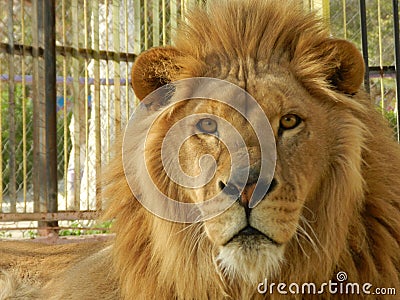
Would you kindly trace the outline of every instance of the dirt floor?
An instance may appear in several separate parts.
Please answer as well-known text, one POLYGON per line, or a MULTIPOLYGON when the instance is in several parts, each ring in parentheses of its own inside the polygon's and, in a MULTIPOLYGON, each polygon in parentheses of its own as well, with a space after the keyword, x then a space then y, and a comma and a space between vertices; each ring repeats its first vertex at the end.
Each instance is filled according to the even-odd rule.
POLYGON ((18 276, 30 281, 40 284, 46 282, 58 274, 66 268, 87 256, 105 247, 113 239, 113 235, 92 235, 94 236, 71 237, 54 237, 39 238, 27 240, 0 240, 0 270, 17 272, 18 276))

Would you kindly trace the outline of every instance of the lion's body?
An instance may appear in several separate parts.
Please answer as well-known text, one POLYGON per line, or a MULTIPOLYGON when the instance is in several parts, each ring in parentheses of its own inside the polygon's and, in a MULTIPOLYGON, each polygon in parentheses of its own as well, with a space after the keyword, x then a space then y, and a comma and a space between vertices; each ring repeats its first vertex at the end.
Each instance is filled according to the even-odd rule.
MULTIPOLYGON (((272 125, 276 141, 277 160, 275 176, 276 184, 256 207, 244 214, 243 203, 235 204, 213 219, 189 225, 164 220, 153 215, 135 200, 125 177, 121 155, 117 154, 108 169, 102 187, 103 197, 111 200, 105 218, 115 218, 114 229, 116 237, 111 246, 93 254, 48 283, 39 296, 45 299, 241 299, 279 299, 283 296, 276 292, 264 295, 257 292, 257 286, 266 279, 272 283, 298 283, 313 282, 318 286, 331 280, 337 283, 336 274, 341 271, 347 273, 349 283, 371 283, 373 287, 396 288, 400 293, 400 148, 393 139, 392 132, 361 89, 363 65, 358 53, 349 44, 331 39, 315 16, 303 13, 295 4, 285 5, 286 1, 234 1, 215 6, 208 11, 195 11, 189 17, 189 25, 178 31, 175 48, 149 52, 136 62, 133 72, 134 90, 141 99, 157 87, 167 82, 192 77, 212 77, 227 80, 245 89, 257 100, 272 125), (282 129, 282 116, 299 116, 300 122, 289 128, 282 129), (245 221, 261 233, 254 236, 239 235, 245 221)), ((159 160, 160 142, 175 121, 194 111, 217 115, 237 125, 247 144, 253 147, 253 135, 239 117, 217 103, 190 101, 185 105, 165 114, 162 121, 154 123, 154 130, 147 137, 148 169, 160 189, 185 201, 198 201, 207 193, 216 193, 218 182, 213 182, 194 196, 164 178, 159 160)), ((180 153, 184 170, 197 173, 196 167, 190 164, 190 160, 204 154, 204 148, 220 159, 222 166, 216 173, 220 187, 229 161, 225 156, 226 151, 211 138, 203 137, 186 142, 180 153)), ((144 158, 136 145, 145 136, 134 136, 128 152, 134 160, 144 158)), ((137 168, 136 182, 145 198, 150 182, 143 182, 142 170, 137 168)), ((292 299, 337 299, 326 291, 323 295, 292 295, 292 299)), ((250 162, 259 160, 259 148, 250 153, 250 162)), ((362 299, 364 295, 341 295, 338 299, 362 299)))
POLYGON ((0 299, 43 299, 39 292, 39 288, 52 279, 60 276, 66 269, 90 256, 108 246, 108 243, 103 242, 65 243, 67 244, 52 245, 35 242, 21 242, 1 241, 0 254, 0 270, 4 272, 3 275, 0 271, 0 299))

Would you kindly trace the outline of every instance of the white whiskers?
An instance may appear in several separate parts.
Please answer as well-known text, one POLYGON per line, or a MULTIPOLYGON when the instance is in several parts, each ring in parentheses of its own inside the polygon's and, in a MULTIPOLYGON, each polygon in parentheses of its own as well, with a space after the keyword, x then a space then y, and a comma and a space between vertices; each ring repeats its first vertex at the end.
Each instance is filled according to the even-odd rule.
POLYGON ((302 243, 300 239, 301 238, 308 242, 311 246, 315 253, 316 254, 320 257, 321 257, 321 250, 326 253, 326 250, 320 241, 318 237, 310 223, 310 221, 308 221, 306 217, 300 215, 300 219, 297 228, 296 240, 303 253, 308 257, 310 256, 305 252, 305 251, 302 245, 302 243))

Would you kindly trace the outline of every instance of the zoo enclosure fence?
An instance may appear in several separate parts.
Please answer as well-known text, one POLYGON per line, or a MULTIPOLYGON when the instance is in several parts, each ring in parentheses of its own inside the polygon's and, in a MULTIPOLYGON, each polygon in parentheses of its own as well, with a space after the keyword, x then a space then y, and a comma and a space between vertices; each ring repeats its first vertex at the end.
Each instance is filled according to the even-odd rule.
MULTIPOLYGON (((112 159, 110 152, 114 138, 124 127, 137 102, 130 87, 129 72, 136 55, 149 47, 170 44, 174 29, 190 8, 197 5, 204 5, 206 1, 189 0, 0 0, 0 233, 0 237, 35 235, 32 230, 77 230, 88 229, 105 204, 95 189, 102 167, 112 159)), ((351 40, 362 49, 368 71, 365 78, 365 87, 371 94, 371 98, 391 120, 394 127, 398 128, 399 66, 399 33, 398 0, 387 1, 373 0, 299 0, 308 8, 317 10, 331 29, 333 35, 351 40)))

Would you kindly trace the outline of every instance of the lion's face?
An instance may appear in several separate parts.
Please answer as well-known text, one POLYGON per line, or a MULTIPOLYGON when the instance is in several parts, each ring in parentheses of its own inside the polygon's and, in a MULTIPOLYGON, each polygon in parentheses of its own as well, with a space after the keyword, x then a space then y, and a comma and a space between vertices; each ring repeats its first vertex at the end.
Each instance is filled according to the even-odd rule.
MULTIPOLYGON (((204 217, 200 222, 202 231, 198 237, 188 237, 189 242, 205 237, 211 246, 214 263, 226 278, 244 280, 250 284, 268 277, 278 276, 281 268, 286 262, 290 264, 290 251, 296 243, 301 247, 299 240, 304 238, 310 245, 323 236, 316 236, 310 222, 323 223, 327 205, 335 208, 339 204, 320 203, 318 198, 327 176, 339 176, 340 172, 331 173, 336 169, 346 168, 349 177, 359 178, 360 146, 349 148, 350 140, 361 140, 360 125, 349 109, 353 103, 346 98, 346 102, 332 101, 333 96, 341 93, 349 95, 357 92, 363 79, 363 60, 357 49, 347 41, 326 39, 312 47, 315 53, 310 56, 308 46, 300 47, 293 52, 281 54, 289 62, 266 64, 262 59, 257 63, 251 61, 233 62, 218 54, 213 58, 212 49, 200 49, 205 53, 191 52, 189 44, 185 44, 183 53, 174 48, 163 48, 155 49, 141 55, 132 70, 133 88, 141 99, 167 82, 193 77, 219 78, 241 87, 255 99, 270 125, 265 131, 270 130, 274 147, 268 150, 277 152, 273 162, 265 158, 258 129, 253 126, 259 122, 244 103, 246 113, 242 114, 228 105, 237 100, 235 95, 226 94, 217 88, 212 97, 192 98, 164 108, 163 112, 151 126, 150 132, 146 137, 146 161, 153 183, 166 195, 181 202, 201 204, 217 196, 217 206, 203 206, 200 210, 204 217), (180 185, 165 168, 186 174, 187 184, 180 185), (250 205, 260 185, 268 190, 256 206, 250 205), (243 143, 232 143, 235 147, 228 146, 236 133, 242 138, 243 143), (180 133, 168 136, 168 132, 178 123, 180 133), (220 91, 228 98, 227 103, 216 101, 220 91), (268 169, 273 171, 266 175, 261 171, 266 160, 268 169), (243 177, 243 170, 247 163, 248 173, 243 177), (229 125, 235 128, 234 134, 229 130, 229 125), (246 72, 242 72, 242 66, 247 64, 246 72), (166 139, 174 141, 165 145, 166 139), (220 212, 213 215, 212 210, 220 212)), ((355 189, 359 188, 363 181, 356 181, 355 189)))
MULTIPOLYGON (((221 202, 234 200, 232 205, 222 213, 212 218, 204 220, 202 227, 209 241, 214 245, 216 262, 224 273, 229 277, 240 277, 252 283, 278 273, 281 265, 285 259, 285 249, 288 243, 296 239, 296 234, 304 225, 300 221, 310 194, 319 182, 329 164, 329 139, 320 139, 328 135, 326 129, 335 120, 330 120, 329 105, 323 106, 301 87, 289 73, 281 72, 277 74, 266 74, 248 86, 248 91, 257 101, 271 125, 277 154, 275 168, 268 191, 255 207, 249 208, 249 202, 260 174, 261 154, 259 141, 252 125, 252 113, 244 116, 228 105, 211 99, 191 99, 169 107, 163 113, 153 124, 147 139, 148 158, 147 162, 154 180, 160 188, 168 174, 160 175, 160 165, 174 165, 174 162, 159 162, 161 147, 172 148, 166 158, 179 155, 179 169, 193 178, 205 173, 210 179, 207 184, 191 189, 178 185, 167 184, 163 192, 180 190, 179 201, 194 203, 204 202, 217 195, 221 202), (227 143, 232 132, 226 125, 231 124, 243 139, 246 147, 228 148, 227 143), (178 123, 181 136, 188 137, 179 143, 178 138, 168 146, 164 144, 167 134, 178 123), (234 164, 232 156, 240 157, 247 153, 250 167, 248 177, 242 175, 244 157, 234 164), (246 180, 243 191, 239 193, 238 183, 244 178, 246 180), (204 159, 207 155, 212 157, 210 164, 204 159)), ((330 135, 331 141, 335 140, 333 131, 330 135)))
MULTIPOLYGON (((327 134, 325 128, 329 128, 329 113, 289 76, 282 78, 282 76, 266 75, 249 90, 262 107, 271 124, 276 142, 277 158, 274 176, 268 192, 260 203, 252 209, 247 207, 247 202, 254 188, 256 174, 250 177, 238 201, 222 214, 204 223, 204 228, 208 237, 218 248, 217 260, 224 271, 230 276, 239 275, 253 283, 260 279, 277 273, 284 257, 285 247, 293 238, 300 226, 299 220, 310 192, 321 179, 328 164, 329 152, 329 141, 322 142, 320 137, 327 134), (287 89, 288 81, 291 88, 287 89)), ((204 197, 211 191, 218 193, 222 187, 228 185, 227 179, 230 175, 229 154, 212 139, 206 139, 205 143, 210 147, 221 151, 217 161, 224 167, 216 175, 213 184, 203 193, 204 197)), ((253 132, 248 128, 248 123, 239 118, 232 123, 238 127, 248 146, 250 159, 253 165, 260 161, 260 151, 253 132)), ((194 151, 188 152, 186 157, 193 157, 193 153, 201 153, 201 145, 189 147, 194 151)), ((232 112, 225 108, 223 118, 230 119, 232 112)), ((193 165, 191 159, 181 161, 186 165, 193 165)), ((236 173, 235 165, 231 171, 236 173)), ((257 168, 251 172, 257 173, 257 168)))

